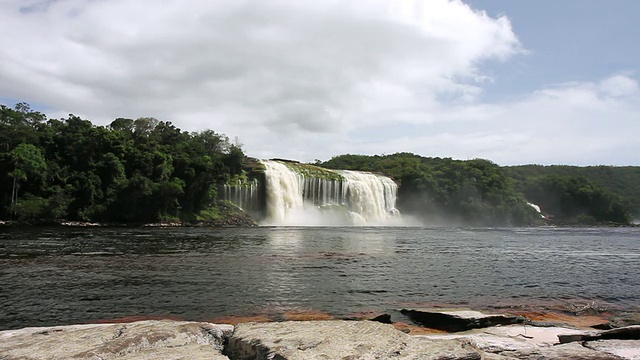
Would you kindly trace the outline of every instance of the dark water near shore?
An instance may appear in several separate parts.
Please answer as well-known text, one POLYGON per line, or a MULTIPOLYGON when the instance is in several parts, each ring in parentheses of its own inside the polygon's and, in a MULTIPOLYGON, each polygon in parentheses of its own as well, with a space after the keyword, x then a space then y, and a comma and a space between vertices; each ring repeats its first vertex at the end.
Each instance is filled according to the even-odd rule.
POLYGON ((591 303, 621 309, 638 309, 640 302, 640 228, 530 228, 501 229, 439 228, 330 228, 263 227, 243 229, 172 228, 168 229, 92 228, 0 229, 0 329, 92 322, 131 316, 172 317, 190 320, 210 320, 218 317, 284 313, 288 311, 318 311, 343 316, 362 311, 385 311, 415 304, 437 303, 462 304, 477 308, 522 305, 533 306, 550 303, 591 303))

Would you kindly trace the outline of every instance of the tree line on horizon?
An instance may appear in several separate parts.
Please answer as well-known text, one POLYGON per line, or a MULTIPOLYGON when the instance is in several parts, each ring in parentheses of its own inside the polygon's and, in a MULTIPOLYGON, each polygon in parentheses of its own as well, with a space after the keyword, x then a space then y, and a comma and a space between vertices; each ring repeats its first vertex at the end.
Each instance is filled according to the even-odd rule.
POLYGON ((459 224, 489 225, 580 224, 585 225, 608 224, 628 224, 632 221, 634 212, 640 208, 640 199, 634 196, 640 191, 640 167, 627 167, 623 169, 608 167, 596 167, 601 172, 608 173, 607 180, 618 184, 618 191, 630 196, 624 197, 591 179, 589 169, 577 171, 570 167, 562 167, 562 171, 541 166, 502 167, 486 159, 458 160, 447 158, 430 158, 408 153, 399 153, 385 156, 354 155, 350 154, 337 156, 325 162, 317 162, 318 165, 331 168, 378 172, 388 175, 400 182, 398 198, 398 206, 401 212, 414 215, 426 222, 442 220, 459 224), (540 216, 529 203, 540 206, 545 219, 540 216))
MULTIPOLYGON (((0 187, 0 219, 30 220, 59 219, 83 221, 141 223, 145 222, 210 220, 219 218, 221 203, 217 199, 217 188, 243 175, 248 159, 239 145, 231 142, 225 135, 209 130, 188 133, 167 122, 148 117, 134 119, 118 118, 106 126, 97 126, 75 115, 62 119, 49 119, 23 102, 12 108, 0 104, 0 178, 5 186, 0 187)), ((640 214, 640 167, 611 168, 543 167, 535 165, 516 167, 501 167, 489 160, 477 159, 463 161, 449 158, 430 158, 408 153, 376 156, 345 154, 314 164, 328 168, 377 172, 390 176, 399 183, 398 207, 403 213, 412 215, 427 223, 448 223, 493 226, 542 224, 541 216, 526 202, 538 204, 547 217, 560 224, 628 224, 634 215, 640 214)))

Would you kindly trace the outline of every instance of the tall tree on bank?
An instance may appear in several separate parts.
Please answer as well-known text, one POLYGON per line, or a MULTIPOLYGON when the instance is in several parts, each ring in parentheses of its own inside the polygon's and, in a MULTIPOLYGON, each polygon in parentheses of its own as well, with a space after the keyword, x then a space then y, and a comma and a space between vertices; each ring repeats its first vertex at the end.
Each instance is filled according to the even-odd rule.
POLYGON ((20 186, 20 181, 25 181, 32 176, 41 177, 46 169, 46 164, 43 156, 38 148, 31 144, 21 143, 8 154, 13 166, 13 170, 8 175, 13 178, 11 201, 11 208, 14 216, 15 215, 18 198, 18 194, 20 186))

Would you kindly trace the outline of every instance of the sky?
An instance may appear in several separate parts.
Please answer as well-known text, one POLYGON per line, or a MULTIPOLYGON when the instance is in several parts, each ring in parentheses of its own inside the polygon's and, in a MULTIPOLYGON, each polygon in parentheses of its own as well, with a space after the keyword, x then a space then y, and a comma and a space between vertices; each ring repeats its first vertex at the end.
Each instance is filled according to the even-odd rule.
POLYGON ((429 157, 486 158, 499 164, 640 165, 640 49, 638 45, 640 0, 561 0, 321 0, 315 1, 283 0, 256 1, 189 0, 0 0, 0 103, 11 107, 21 101, 53 118, 65 118, 71 113, 105 126, 118 117, 134 118, 148 116, 170 122, 184 131, 213 130, 239 140, 248 156, 263 158, 284 158, 310 162, 348 153, 376 155, 410 152, 429 157))

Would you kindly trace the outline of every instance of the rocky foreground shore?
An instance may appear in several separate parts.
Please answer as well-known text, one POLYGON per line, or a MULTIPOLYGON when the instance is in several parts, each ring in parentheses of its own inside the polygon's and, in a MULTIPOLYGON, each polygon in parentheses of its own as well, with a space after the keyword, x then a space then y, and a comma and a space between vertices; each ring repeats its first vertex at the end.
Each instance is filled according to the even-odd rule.
POLYGON ((151 320, 120 324, 98 324, 19 329, 0 332, 0 359, 243 359, 342 359, 346 360, 365 359, 621 359, 640 359, 640 326, 629 326, 608 330, 589 330, 525 321, 521 318, 461 311, 450 313, 410 310, 418 321, 434 324, 455 324, 452 332, 439 331, 417 335, 409 335, 391 325, 373 321, 328 320, 324 321, 293 321, 258 323, 252 322, 234 325, 164 320, 151 320))

